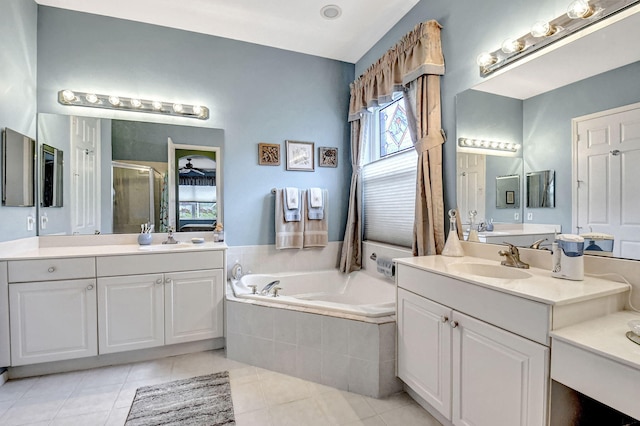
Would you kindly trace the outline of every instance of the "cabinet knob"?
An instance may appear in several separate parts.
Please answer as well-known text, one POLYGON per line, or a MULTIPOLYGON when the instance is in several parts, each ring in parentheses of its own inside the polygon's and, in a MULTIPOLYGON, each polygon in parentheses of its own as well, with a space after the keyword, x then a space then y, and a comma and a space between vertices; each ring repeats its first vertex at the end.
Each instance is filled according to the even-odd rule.
POLYGON ((56 269, 55 266, 51 266, 48 268, 48 272, 51 273, 55 272, 56 269))
POLYGON ((93 290, 94 286, 92 285, 88 285, 86 289, 90 291, 91 290, 93 290))
POLYGON ((163 282, 162 278, 158 278, 155 282, 157 283, 155 284, 162 284, 163 282))
POLYGON ((172 282, 173 281, 169 278, 166 278, 165 281, 166 284, 171 284, 172 282))
POLYGON ((459 325, 457 321, 452 321, 450 324, 451 327, 454 328, 458 327, 458 325, 459 325))
POLYGON ((443 323, 447 323, 449 320, 450 319, 446 316, 445 315, 441 316, 441 322, 443 323))

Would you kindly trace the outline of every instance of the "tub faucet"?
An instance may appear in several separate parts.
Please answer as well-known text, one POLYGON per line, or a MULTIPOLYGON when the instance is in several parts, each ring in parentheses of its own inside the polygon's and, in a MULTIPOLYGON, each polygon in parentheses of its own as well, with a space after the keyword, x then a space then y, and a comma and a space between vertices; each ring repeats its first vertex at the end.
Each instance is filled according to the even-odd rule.
POLYGON ((279 280, 275 280, 265 285, 261 291, 260 292, 261 295, 268 295, 270 290, 275 286, 277 286, 280 282, 279 280))
POLYGON ((502 243, 509 245, 509 250, 499 250, 499 255, 506 257, 501 263, 501 265, 523 269, 528 269, 530 265, 520 260, 518 248, 515 245, 505 242, 502 243))

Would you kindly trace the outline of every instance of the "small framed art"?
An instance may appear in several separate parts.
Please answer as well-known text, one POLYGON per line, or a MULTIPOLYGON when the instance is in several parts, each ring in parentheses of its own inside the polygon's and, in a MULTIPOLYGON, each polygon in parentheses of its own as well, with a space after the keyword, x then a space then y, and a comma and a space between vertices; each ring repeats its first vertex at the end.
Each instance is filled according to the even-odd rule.
POLYGON ((314 142, 303 142, 286 140, 286 150, 287 158, 286 169, 292 171, 314 171, 314 142))
POLYGON ((275 166, 280 165, 280 144, 259 143, 258 147, 258 151, 259 165, 268 165, 275 166))
POLYGON ((318 158, 319 156, 318 165, 321 167, 337 167, 338 161, 338 148, 332 147, 319 147, 319 153, 318 158))

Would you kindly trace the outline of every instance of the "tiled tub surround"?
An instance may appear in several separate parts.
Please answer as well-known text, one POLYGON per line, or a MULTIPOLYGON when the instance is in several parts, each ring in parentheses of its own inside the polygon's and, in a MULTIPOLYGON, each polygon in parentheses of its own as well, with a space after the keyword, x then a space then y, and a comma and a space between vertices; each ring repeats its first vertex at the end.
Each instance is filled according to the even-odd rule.
POLYGON ((291 306, 287 308, 266 302, 250 301, 234 298, 228 294, 226 307, 227 317, 227 358, 356 393, 377 398, 389 395, 402 389, 402 384, 395 378, 395 336, 396 328, 395 317, 365 318, 331 312, 312 312, 307 308, 291 306))

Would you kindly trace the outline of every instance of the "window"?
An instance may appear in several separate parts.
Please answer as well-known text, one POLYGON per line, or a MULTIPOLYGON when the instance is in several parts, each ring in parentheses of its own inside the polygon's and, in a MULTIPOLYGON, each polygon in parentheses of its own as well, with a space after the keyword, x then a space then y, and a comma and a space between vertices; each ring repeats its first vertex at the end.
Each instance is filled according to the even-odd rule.
POLYGON ((415 210, 415 195, 417 154, 413 148, 403 98, 399 97, 392 102, 378 109, 371 119, 370 139, 365 147, 368 163, 363 168, 362 178, 363 186, 364 225, 364 239, 408 247, 412 245, 415 210))

